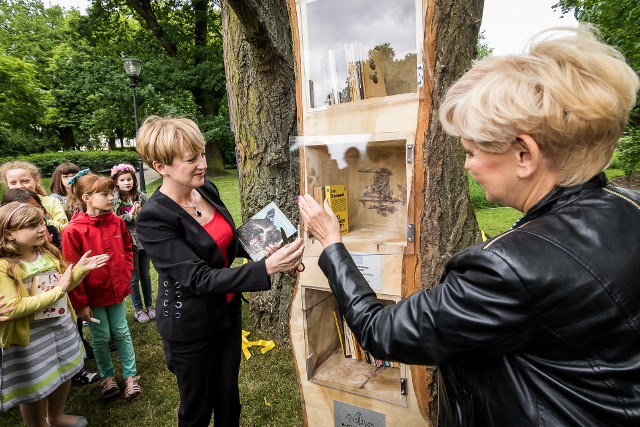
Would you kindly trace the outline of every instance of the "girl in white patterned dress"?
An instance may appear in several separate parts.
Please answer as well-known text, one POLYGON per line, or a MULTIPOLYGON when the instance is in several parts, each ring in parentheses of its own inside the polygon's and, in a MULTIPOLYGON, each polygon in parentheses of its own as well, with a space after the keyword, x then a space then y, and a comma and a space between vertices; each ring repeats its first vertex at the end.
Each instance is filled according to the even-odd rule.
POLYGON ((0 207, 0 294, 4 295, 3 302, 13 310, 5 315, 10 319, 0 323, 0 346, 2 350, 0 374, 0 410, 5 411, 19 403, 22 417, 27 426, 87 426, 87 420, 82 417, 63 414, 70 385, 70 378, 83 367, 83 351, 74 321, 75 316, 65 294, 81 281, 89 271, 103 266, 108 260, 107 254, 90 257, 88 251, 72 268, 63 261, 60 251, 45 238, 46 229, 42 210, 25 203, 14 202, 0 207))

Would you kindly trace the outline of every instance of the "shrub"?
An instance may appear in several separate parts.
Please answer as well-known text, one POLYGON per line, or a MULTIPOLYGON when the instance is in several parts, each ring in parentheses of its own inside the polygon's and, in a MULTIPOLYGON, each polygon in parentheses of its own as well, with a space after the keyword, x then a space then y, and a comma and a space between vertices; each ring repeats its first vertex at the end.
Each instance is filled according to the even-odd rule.
POLYGON ((627 178, 636 172, 640 166, 640 130, 632 129, 627 132, 625 136, 620 139, 618 147, 619 154, 618 159, 620 166, 627 178))
POLYGON ((14 160, 22 160, 30 162, 37 166, 43 176, 49 176, 60 163, 67 162, 71 162, 77 164, 81 169, 88 168, 98 173, 106 171, 116 164, 123 163, 130 163, 137 167, 138 157, 134 151, 124 150, 116 151, 67 151, 42 153, 23 156, 0 157, 0 164, 14 160))

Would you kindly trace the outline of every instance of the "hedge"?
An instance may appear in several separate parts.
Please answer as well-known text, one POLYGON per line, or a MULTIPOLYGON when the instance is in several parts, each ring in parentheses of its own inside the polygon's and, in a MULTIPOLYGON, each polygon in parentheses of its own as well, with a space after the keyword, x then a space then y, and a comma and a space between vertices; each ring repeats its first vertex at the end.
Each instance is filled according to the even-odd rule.
POLYGON ((17 160, 21 160, 30 162, 37 166, 43 176, 50 176, 56 167, 63 162, 69 162, 77 164, 81 169, 88 168, 96 172, 104 171, 119 163, 129 163, 133 165, 138 169, 138 157, 135 151, 119 150, 112 150, 110 151, 71 151, 51 152, 35 154, 24 156, 0 157, 0 164, 10 161, 17 160))

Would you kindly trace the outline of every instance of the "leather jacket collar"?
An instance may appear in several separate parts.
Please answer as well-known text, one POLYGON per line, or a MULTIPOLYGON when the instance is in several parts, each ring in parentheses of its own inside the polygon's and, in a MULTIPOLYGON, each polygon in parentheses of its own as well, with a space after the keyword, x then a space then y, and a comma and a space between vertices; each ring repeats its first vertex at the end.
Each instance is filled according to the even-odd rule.
POLYGON ((531 208, 530 211, 517 220, 511 228, 517 228, 528 222, 541 216, 573 200, 585 191, 589 191, 606 186, 608 182, 605 174, 602 172, 582 184, 570 187, 556 187, 531 208))

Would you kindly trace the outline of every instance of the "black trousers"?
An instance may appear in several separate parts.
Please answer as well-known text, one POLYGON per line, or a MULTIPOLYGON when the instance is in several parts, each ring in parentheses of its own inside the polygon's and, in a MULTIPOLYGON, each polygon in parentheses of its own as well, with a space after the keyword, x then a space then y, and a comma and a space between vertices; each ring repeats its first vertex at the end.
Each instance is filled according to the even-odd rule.
POLYGON ((176 377, 180 395, 180 404, 178 414, 178 427, 207 427, 214 412, 214 426, 219 427, 234 427, 239 426, 241 407, 239 395, 238 379, 241 354, 241 298, 235 298, 230 302, 229 313, 231 323, 230 327, 212 331, 211 335, 193 341, 179 342, 162 340, 167 367, 176 377))

